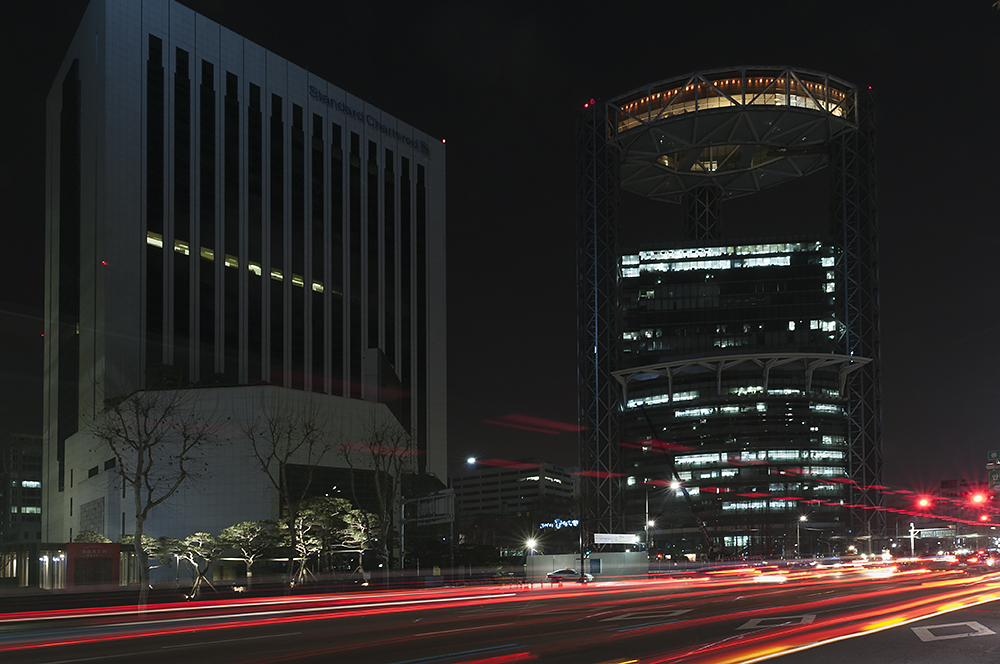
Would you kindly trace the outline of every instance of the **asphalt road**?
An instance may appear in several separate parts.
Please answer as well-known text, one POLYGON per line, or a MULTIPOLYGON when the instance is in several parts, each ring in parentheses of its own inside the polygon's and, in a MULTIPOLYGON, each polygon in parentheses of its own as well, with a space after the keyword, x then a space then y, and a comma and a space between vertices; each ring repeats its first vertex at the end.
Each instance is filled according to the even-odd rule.
POLYGON ((516 587, 508 586, 194 603, 153 607, 140 616, 133 607, 0 615, 0 661, 21 663, 122 662, 235 662, 255 664, 278 662, 363 662, 367 664, 490 664, 525 661, 583 664, 679 662, 745 662, 777 657, 782 661, 839 662, 863 652, 865 661, 933 661, 901 657, 904 642, 916 658, 937 648, 1000 648, 1000 613, 991 609, 1000 598, 1000 575, 968 576, 960 572, 891 573, 887 570, 828 571, 772 575, 739 572, 678 580, 516 587), (873 644, 897 658, 874 657, 873 644), (981 627, 932 627, 973 621, 981 627), (927 631, 912 630, 927 623, 927 631), (943 638, 959 632, 969 635, 943 638))

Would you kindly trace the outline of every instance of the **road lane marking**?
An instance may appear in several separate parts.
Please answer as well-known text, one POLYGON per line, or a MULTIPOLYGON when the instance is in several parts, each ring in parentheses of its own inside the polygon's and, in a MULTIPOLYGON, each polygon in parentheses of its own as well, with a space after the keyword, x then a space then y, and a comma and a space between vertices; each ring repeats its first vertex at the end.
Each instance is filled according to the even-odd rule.
POLYGON ((655 611, 651 611, 629 612, 601 619, 602 622, 608 621, 631 620, 647 620, 661 618, 673 618, 689 612, 693 609, 677 609, 679 610, 655 611))
POLYGON ((792 616, 768 617, 752 619, 736 629, 742 630, 747 629, 755 629, 773 627, 811 624, 815 619, 817 614, 802 614, 804 615, 792 616))
POLYGON ((161 646, 161 649, 173 649, 191 647, 197 647, 224 643, 239 642, 250 640, 273 638, 301 634, 301 632, 293 632, 291 633, 284 633, 272 635, 267 635, 220 640, 210 641, 204 641, 187 644, 161 646))
POLYGON ((475 627, 462 628, 447 630, 414 634, 414 636, 423 636, 445 634, 479 630, 510 625, 515 624, 511 622, 503 623, 486 625, 475 627))
POLYGON ((390 664, 416 664, 437 661, 475 654, 483 654, 511 648, 515 647, 519 644, 506 644, 498 646, 450 653, 394 662, 390 664))
POLYGON ((81 662, 94 661, 106 661, 114 658, 135 657, 139 655, 145 654, 145 652, 133 653, 108 654, 99 656, 65 660, 51 661, 44 662, 44 664, 73 664, 81 662))
POLYGON ((997 633, 977 622, 973 621, 971 622, 953 623, 947 624, 916 627, 911 627, 911 629, 923 642, 927 642, 961 638, 977 636, 985 636, 997 634, 997 633), (958 627, 965 627, 973 630, 957 633, 937 635, 930 630, 940 630, 958 627))

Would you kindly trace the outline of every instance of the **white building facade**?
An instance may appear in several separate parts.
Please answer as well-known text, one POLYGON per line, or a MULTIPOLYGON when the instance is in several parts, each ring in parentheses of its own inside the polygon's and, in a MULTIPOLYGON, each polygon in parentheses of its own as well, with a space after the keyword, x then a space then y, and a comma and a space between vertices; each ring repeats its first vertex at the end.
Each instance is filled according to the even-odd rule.
POLYGON ((452 478, 452 485, 455 491, 457 512, 464 517, 479 514, 507 515, 536 508, 547 499, 561 499, 565 501, 575 501, 578 497, 575 476, 578 468, 564 468, 551 463, 538 460, 506 462, 502 465, 490 466, 478 461, 475 469, 452 478))
MULTIPOLYGON (((85 526, 115 539, 134 518, 115 485, 107 455, 86 431, 108 400, 146 389, 188 390, 211 411, 243 418, 262 398, 315 406, 329 414, 328 429, 349 437, 361 422, 394 417, 410 435, 416 450, 414 471, 446 478, 445 151, 443 143, 173 1, 163 0, 92 0, 47 99, 46 259, 43 526, 45 542, 68 541, 85 526)), ((241 453, 237 435, 211 465, 209 481, 158 508, 148 526, 148 534, 174 536, 221 528, 241 520, 277 517, 277 501, 241 453)))

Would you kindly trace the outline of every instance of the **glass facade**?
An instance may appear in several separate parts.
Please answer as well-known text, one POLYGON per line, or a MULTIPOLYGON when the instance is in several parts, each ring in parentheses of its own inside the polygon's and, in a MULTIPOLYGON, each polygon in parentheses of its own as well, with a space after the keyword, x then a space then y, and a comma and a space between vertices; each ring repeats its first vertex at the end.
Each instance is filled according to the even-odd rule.
POLYGON ((626 441, 623 446, 628 531, 645 532, 651 553, 674 557, 706 548, 694 514, 702 520, 714 544, 723 548, 724 555, 774 556, 830 552, 844 532, 850 458, 845 380, 858 363, 843 353, 843 326, 838 317, 834 246, 818 236, 740 241, 732 244, 680 243, 628 252, 622 257, 622 371, 615 372, 624 388, 623 410, 626 441), (678 480, 694 502, 692 511, 677 484, 678 480))
POLYGON ((713 353, 725 348, 745 352, 794 348, 804 352, 835 352, 838 347, 833 247, 816 239, 712 246, 679 246, 669 249, 647 249, 622 256, 623 352, 626 366, 667 360, 681 353, 713 353))

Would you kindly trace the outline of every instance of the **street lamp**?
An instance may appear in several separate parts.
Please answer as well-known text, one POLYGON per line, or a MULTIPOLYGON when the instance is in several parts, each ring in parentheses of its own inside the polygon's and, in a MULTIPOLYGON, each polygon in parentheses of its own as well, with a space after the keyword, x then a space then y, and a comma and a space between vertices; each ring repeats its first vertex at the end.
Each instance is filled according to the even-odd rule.
POLYGON ((532 538, 526 541, 526 545, 529 551, 528 556, 534 555, 535 549, 537 544, 536 540, 532 538))
POLYGON ((807 521, 807 515, 801 515, 797 523, 797 557, 801 558, 801 524, 807 521))

